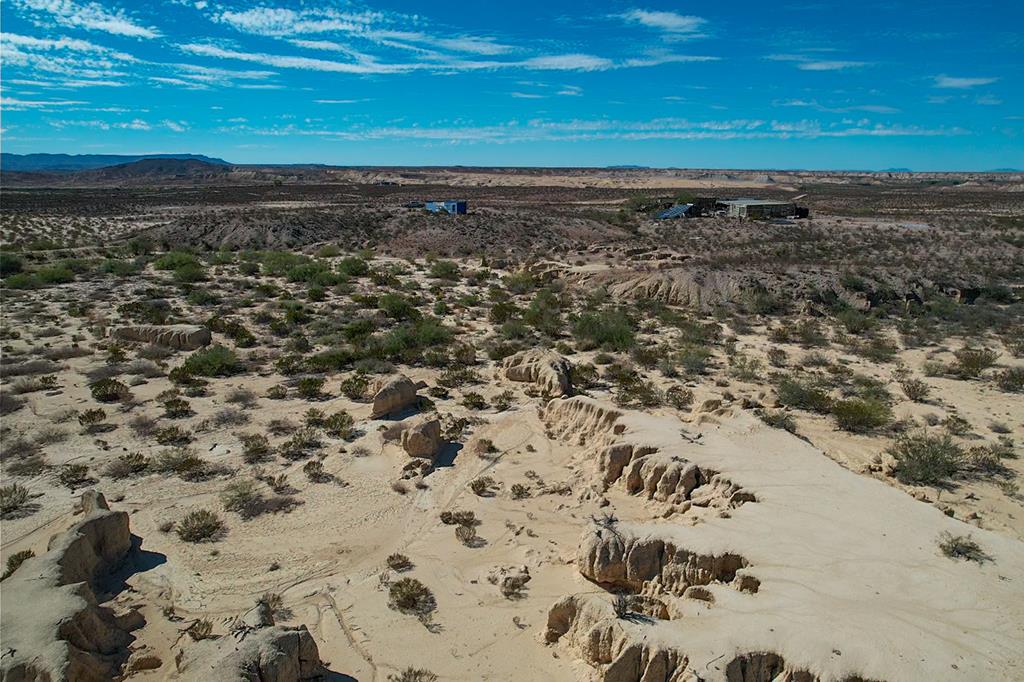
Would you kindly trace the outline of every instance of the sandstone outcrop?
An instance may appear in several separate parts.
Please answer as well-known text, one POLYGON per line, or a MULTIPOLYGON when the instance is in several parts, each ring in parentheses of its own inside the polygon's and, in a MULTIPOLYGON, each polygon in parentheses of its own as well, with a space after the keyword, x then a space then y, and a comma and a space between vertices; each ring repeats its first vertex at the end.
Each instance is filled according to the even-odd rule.
POLYGON ((378 418, 401 411, 414 406, 418 403, 419 399, 417 392, 421 386, 402 374, 396 374, 384 377, 377 381, 373 388, 373 393, 371 413, 371 418, 378 418))
POLYGON ((553 397, 571 396, 573 391, 571 379, 572 365, 567 359, 555 352, 542 349, 531 349, 518 352, 504 359, 502 363, 502 369, 506 377, 513 381, 534 383, 547 395, 553 397))
POLYGON ((115 328, 112 333, 115 338, 131 341, 144 342, 180 350, 195 350, 206 346, 213 340, 210 330, 200 325, 134 325, 115 328))
POLYGON ((433 462, 442 445, 441 426, 438 419, 418 418, 400 433, 400 443, 409 456, 415 458, 424 458, 433 462))
POLYGON ((315 641, 305 626, 295 628, 273 625, 260 627, 246 627, 226 636, 197 642, 188 648, 178 665, 179 679, 194 682, 213 680, 220 682, 303 682, 323 679, 326 673, 315 641))
POLYGON ((551 401, 546 405, 543 416, 550 436, 569 441, 574 441, 581 445, 588 444, 609 444, 615 441, 617 436, 622 433, 624 427, 616 422, 621 416, 621 411, 584 396, 575 396, 568 399, 551 401))
POLYGON ((51 539, 46 554, 28 559, 2 584, 3 598, 2 621, 4 655, 0 661, 0 679, 11 682, 39 680, 86 682, 110 680, 117 675, 128 656, 127 646, 132 640, 129 630, 139 621, 137 614, 116 615, 113 610, 97 603, 96 584, 122 566, 133 550, 128 514, 122 511, 111 511, 102 495, 90 491, 83 495, 81 507, 84 518, 64 533, 51 539))

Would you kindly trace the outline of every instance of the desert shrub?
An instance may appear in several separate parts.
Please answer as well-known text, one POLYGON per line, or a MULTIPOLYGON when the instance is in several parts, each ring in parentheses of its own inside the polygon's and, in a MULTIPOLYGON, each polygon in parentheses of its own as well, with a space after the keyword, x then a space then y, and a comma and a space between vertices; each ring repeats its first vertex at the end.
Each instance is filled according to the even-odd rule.
POLYGON ((287 398, 287 387, 280 385, 271 386, 267 391, 267 398, 274 400, 281 400, 287 398))
POLYGON ((784 349, 776 347, 771 347, 766 351, 766 355, 769 362, 773 367, 784 367, 787 363, 788 355, 784 349))
POLYGON ((573 323, 573 334, 582 348, 595 348, 599 347, 611 351, 629 351, 635 343, 635 327, 633 322, 623 310, 607 310, 607 311, 581 314, 573 323))
POLYGON ((6 517, 22 509, 27 503, 29 499, 29 490, 16 482, 11 484, 0 487, 0 515, 6 517))
POLYGON ((763 365, 759 359, 737 354, 730 359, 729 372, 730 376, 742 381, 755 381, 761 376, 763 369, 763 365))
POLYGON ((901 388, 908 399, 914 402, 924 402, 927 398, 930 391, 930 386, 925 382, 921 380, 912 378, 907 378, 900 381, 901 388))
POLYGON ((480 522, 475 518, 475 513, 469 510, 446 510, 440 513, 440 520, 446 525, 476 526, 480 522))
POLYGON ((476 543, 478 536, 477 531, 475 526, 458 525, 455 529, 455 536, 462 545, 470 546, 476 543))
POLYGON ((111 378, 106 378, 95 382, 90 385, 90 391, 94 399, 100 402, 123 402, 131 399, 131 393, 127 385, 121 382, 111 378))
POLYGON ((985 553, 977 542, 970 536, 955 536, 945 530, 940 536, 939 541, 939 546, 940 550, 945 556, 955 559, 963 559, 980 563, 991 560, 991 558, 985 553))
POLYGON ((962 448, 947 434, 939 436, 921 432, 901 435, 887 451, 897 461, 896 476, 901 482, 913 484, 942 484, 958 473, 963 465, 965 454, 962 448))
POLYGON ((322 445, 319 435, 316 429, 307 427, 296 431, 293 436, 280 446, 279 451, 280 456, 284 458, 292 461, 306 458, 312 455, 315 450, 319 449, 322 445))
POLYGON ((492 406, 499 412, 505 411, 511 408, 515 396, 511 391, 507 390, 495 396, 492 400, 492 406))
POLYGON ((378 298, 377 304, 379 309, 384 312, 387 316, 397 320, 406 320, 413 319, 421 315, 414 304, 405 297, 399 294, 389 293, 385 293, 378 298))
POLYGON ((462 401, 461 400, 462 405, 471 410, 482 410, 487 408, 488 404, 485 399, 479 392, 468 391, 464 393, 462 401))
POLYGON ((190 284, 205 281, 207 277, 205 268, 198 264, 186 264, 174 269, 173 274, 175 281, 184 284, 190 284))
POLYGON ((197 351, 188 356, 182 366, 183 370, 192 376, 213 377, 228 376, 239 373, 244 369, 234 352, 222 345, 215 345, 207 349, 197 351))
POLYGON ((243 460, 249 464, 254 464, 265 460, 269 458, 271 454, 271 450, 268 439, 263 434, 243 434, 236 434, 243 447, 243 460))
POLYGON ((72 490, 83 485, 90 481, 88 466, 80 463, 70 463, 62 466, 57 478, 62 485, 72 490))
POLYGON ((176 397, 166 400, 163 404, 165 412, 164 416, 171 419, 184 418, 194 414, 189 404, 185 399, 176 397))
POLYGON ((226 402, 239 405, 242 409, 250 409, 255 407, 258 401, 258 397, 256 393, 248 388, 239 387, 229 390, 225 397, 226 402))
POLYGON ((13 413, 21 409, 25 404, 26 400, 13 395, 7 392, 0 391, 0 415, 5 416, 13 413))
POLYGON ((192 441, 191 434, 177 426, 171 426, 158 429, 153 436, 155 440, 159 445, 170 446, 179 446, 184 445, 192 441))
POLYGON ((364 376, 360 374, 355 374, 341 381, 340 387, 341 393, 351 400, 360 400, 365 398, 368 385, 368 379, 364 376))
POLYGON ((389 590, 390 606, 398 611, 423 617, 427 615, 436 608, 435 597, 428 587, 418 580, 409 577, 399 579, 390 585, 389 590))
POLYGON ((530 491, 528 487, 518 483, 511 485, 510 491, 511 497, 516 500, 524 499, 530 497, 530 491))
POLYGON ((942 424, 946 431, 953 435, 960 436, 964 436, 970 433, 972 429, 971 424, 965 419, 957 415, 949 415, 943 420, 942 424))
POLYGON ((777 385, 776 390, 779 403, 788 407, 820 413, 827 413, 831 407, 832 401, 827 392, 817 386, 794 379, 785 378, 777 385))
POLYGON ((837 401, 832 406, 831 410, 838 427, 843 430, 856 433, 868 432, 882 427, 890 423, 893 417, 890 407, 883 401, 871 398, 853 398, 837 401))
POLYGON ((105 411, 101 408, 92 408, 79 413, 77 417, 79 424, 88 432, 92 432, 98 430, 103 423, 106 417, 105 411))
POLYGON ((323 427, 326 433, 332 437, 336 438, 347 439, 351 437, 353 433, 355 421, 353 417, 344 411, 339 411, 327 417, 323 423, 323 427))
POLYGON ((325 482, 330 480, 331 476, 325 472, 323 462, 318 460, 312 460, 305 463, 303 467, 303 472, 311 482, 325 482))
POLYGON ((782 410, 758 410, 756 413, 763 423, 773 428, 777 428, 785 430, 791 433, 796 433, 797 429, 796 420, 788 413, 782 410))
POLYGON ((221 493, 220 500, 225 510, 236 512, 243 518, 251 518, 256 516, 263 510, 264 504, 263 496, 256 481, 244 478, 230 482, 221 493))
POLYGON ((69 283, 75 281, 75 274, 73 270, 61 264, 51 266, 41 267, 33 273, 33 278, 38 285, 43 286, 69 283))
POLYGON ((713 355, 712 351, 707 348, 695 346, 686 346, 677 353, 675 358, 677 363, 685 374, 690 375, 702 375, 707 372, 709 361, 713 355))
POLYGON ((958 376, 962 378, 976 378, 985 370, 993 366, 1000 355, 997 351, 986 348, 979 348, 965 347, 953 352, 956 360, 950 369, 958 376))
POLYGON ((326 397, 322 390, 326 380, 322 377, 303 377, 296 383, 296 388, 299 395, 306 400, 319 400, 326 397))
POLYGON ((11 388, 12 392, 19 395, 36 392, 55 389, 57 385, 56 377, 52 375, 46 375, 35 377, 23 377, 17 380, 13 383, 11 388))
POLYGON ((1012 392, 1017 393, 1024 392, 1024 367, 1012 367, 1006 369, 998 374, 995 378, 996 384, 1000 390, 1007 392, 1012 392))
POLYGON ((875 320, 861 312, 852 308, 848 308, 841 311, 836 315, 836 319, 844 328, 849 334, 861 334, 869 330, 874 326, 875 320))
POLYGON ((453 281, 457 281, 461 277, 461 273, 457 264, 451 261, 443 260, 438 260, 433 263, 430 268, 428 273, 431 278, 453 281))
POLYGON ((665 397, 668 403, 677 410, 688 410, 692 405, 694 398, 693 391, 683 386, 673 385, 665 392, 665 397))
POLYGON ((150 460, 140 453, 127 453, 119 456, 105 467, 104 472, 106 475, 116 479, 122 479, 140 475, 146 473, 149 468, 150 460))
POLYGON ((483 476, 472 480, 469 485, 473 493, 479 496, 488 495, 496 484, 495 480, 489 476, 483 476))
POLYGON ((204 509, 196 509, 185 514, 175 525, 175 529, 180 539, 185 542, 195 543, 215 541, 221 537, 226 529, 224 522, 215 512, 204 509))
POLYGON ((389 674, 388 678, 389 682, 434 682, 438 679, 437 675, 428 670, 415 668, 411 666, 403 670, 398 674, 389 674))
POLYGON ((344 258, 338 263, 337 268, 340 273, 348 277, 361 277, 367 275, 370 271, 370 267, 366 260, 353 256, 344 258))
POLYGON ((171 271, 187 266, 199 266, 200 264, 196 256, 190 253, 182 251, 171 251, 166 253, 154 261, 153 267, 158 270, 171 271))
POLYGON ((34 552, 31 549, 23 550, 13 553, 7 558, 5 570, 0 578, 0 581, 4 580, 11 576, 26 560, 35 556, 34 552))
POLYGON ((0 251, 0 278, 5 278, 22 272, 24 267, 23 260, 17 255, 4 251, 0 251))
POLYGON ((386 558, 387 565, 393 570, 401 572, 409 570, 413 567, 413 563, 406 555, 399 553, 393 553, 386 558))
POLYGON ((157 473, 175 475, 186 481, 196 481, 207 477, 210 472, 208 464, 192 450, 187 448, 178 448, 160 453, 150 464, 151 468, 157 473))
POLYGON ((158 429, 158 423, 154 418, 144 415, 136 415, 130 419, 128 423, 129 427, 136 436, 142 438, 147 438, 154 435, 158 429))

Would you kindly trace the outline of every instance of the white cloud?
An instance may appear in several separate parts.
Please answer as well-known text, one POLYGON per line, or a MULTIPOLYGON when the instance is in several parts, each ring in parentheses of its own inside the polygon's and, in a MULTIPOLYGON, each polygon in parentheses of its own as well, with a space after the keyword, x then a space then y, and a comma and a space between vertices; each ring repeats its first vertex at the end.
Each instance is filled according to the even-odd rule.
POLYGON ((563 85, 560 90, 556 92, 557 95, 566 96, 582 96, 583 90, 581 87, 572 85, 563 85))
POLYGON ((9 110, 46 109, 64 107, 87 104, 87 102, 76 100, 24 100, 16 98, 6 97, 0 97, 0 107, 9 110))
POLYGON ((529 93, 523 92, 515 91, 510 93, 510 96, 514 98, 529 99, 542 99, 546 97, 545 95, 534 93, 529 93))
POLYGON ((155 38, 161 35, 158 30, 140 25, 119 9, 111 11, 96 2, 80 4, 70 0, 9 0, 21 9, 48 15, 51 21, 62 26, 94 30, 127 37, 146 38, 155 38))
POLYGON ((633 9, 619 16, 629 22, 673 34, 691 34, 696 32, 708 22, 704 18, 693 16, 683 15, 669 11, 656 11, 637 9, 633 9))
POLYGON ((601 70, 606 70, 614 67, 614 63, 609 59, 586 54, 565 54, 561 55, 550 55, 533 57, 518 63, 526 69, 545 70, 590 71, 601 70))
POLYGON ((845 113, 862 111, 870 113, 887 114, 900 113, 899 109, 887 105, 867 104, 856 104, 844 106, 827 106, 819 103, 817 100, 791 99, 792 100, 777 101, 773 102, 773 106, 794 107, 803 107, 812 108, 818 111, 833 113, 845 113))
POLYGON ((934 77, 934 87, 940 88, 963 89, 967 89, 979 86, 991 84, 1000 79, 993 77, 952 77, 944 75, 934 77))
POLYGON ((179 133, 187 131, 187 124, 183 121, 163 120, 162 124, 172 131, 179 133))
POLYGON ((869 66, 869 62, 846 60, 818 60, 802 54, 772 54, 764 58, 771 61, 790 62, 794 62, 798 69, 808 71, 835 71, 869 66))

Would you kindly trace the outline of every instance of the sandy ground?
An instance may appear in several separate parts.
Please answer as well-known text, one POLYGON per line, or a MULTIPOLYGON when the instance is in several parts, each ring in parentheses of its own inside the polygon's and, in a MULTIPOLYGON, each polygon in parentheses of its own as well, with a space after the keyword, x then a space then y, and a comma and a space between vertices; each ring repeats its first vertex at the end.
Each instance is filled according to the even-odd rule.
MULTIPOLYGON (((340 397, 338 375, 327 380, 328 401, 271 400, 263 396, 284 379, 272 371, 212 380, 208 396, 188 398, 195 415, 175 422, 193 433, 191 447, 208 462, 238 472, 196 483, 154 474, 116 481, 102 474, 104 465, 127 451, 153 456, 167 448, 134 437, 126 423, 135 414, 160 415, 157 396, 171 385, 165 376, 132 385, 135 404, 129 410, 105 405, 113 431, 89 435, 65 415, 94 405, 84 373, 103 364, 100 353, 60 361, 57 390, 28 394, 29 405, 4 419, 5 441, 55 425, 67 438, 42 448, 50 465, 85 462, 114 509, 126 510, 154 565, 132 577, 117 603, 139 605, 146 620, 132 649, 155 653, 164 665, 132 676, 139 679, 180 679, 173 667, 185 624, 204 617, 223 635, 232 619, 267 591, 283 596, 279 622, 308 625, 330 670, 361 681, 383 680, 410 665, 431 670, 443 680, 581 680, 602 675, 572 644, 543 644, 549 608, 567 595, 582 594, 608 602, 609 592, 581 577, 576 550, 592 519, 609 512, 646 532, 676 535, 697 548, 734 549, 747 557, 762 586, 756 596, 717 586, 714 609, 680 599, 676 608, 687 617, 658 623, 649 630, 624 626, 621 637, 685 651, 704 679, 724 679, 715 658, 750 651, 772 651, 830 681, 853 673, 876 679, 1013 680, 1023 677, 1024 525, 1020 499, 989 481, 967 481, 950 490, 903 486, 869 467, 892 439, 839 432, 828 418, 795 412, 800 437, 761 425, 741 401, 772 402, 766 382, 729 379, 720 357, 711 375, 688 381, 696 402, 723 398, 728 409, 713 417, 664 407, 626 415, 627 435, 736 478, 759 498, 735 510, 697 509, 667 515, 665 504, 595 485, 594 430, 581 439, 554 437, 535 388, 505 379, 490 360, 477 367, 483 383, 452 390, 450 398, 434 398, 438 412, 479 422, 443 453, 423 488, 400 494, 390 487, 409 458, 397 443, 385 441, 381 432, 395 420, 370 420, 370 404, 340 397), (299 423, 308 408, 351 413, 360 433, 348 442, 327 437, 320 455, 331 482, 309 482, 299 463, 278 458, 262 466, 270 475, 287 474, 297 507, 247 520, 225 512, 229 532, 216 544, 188 544, 160 528, 195 508, 220 509, 219 495, 228 481, 247 472, 237 432, 264 433, 275 418, 299 423), (438 605, 428 625, 388 607, 387 583, 405 575, 416 578, 432 589, 438 605), (247 424, 201 429, 200 424, 226 406, 226 393, 242 386, 260 395, 247 424), (943 530, 974 535, 994 561, 980 565, 942 557, 936 539, 943 530), (532 579, 518 599, 505 598, 486 576, 495 568, 527 566, 532 579), (438 515, 456 509, 473 511, 479 520, 480 546, 464 546, 438 515), (506 389, 514 394, 512 409, 469 411, 458 400, 469 389, 490 400, 506 389), (484 474, 496 479, 492 495, 475 495, 468 483, 484 474), (408 556, 414 567, 400 576, 385 561, 396 551, 408 556), (497 451, 484 458, 475 453, 480 439, 491 439, 497 451), (510 490, 515 482, 529 487, 531 496, 513 500, 510 490), (680 440, 679 433, 705 434, 701 447, 680 440)), ((32 298, 5 302, 5 326, 22 332, 9 348, 67 345, 76 334, 86 347, 101 344, 87 318, 61 318, 58 303, 89 297, 111 316, 129 288, 73 284, 44 290, 32 318, 9 316, 33 308, 32 298)), ((897 390, 896 417, 958 414, 973 426, 965 442, 992 442, 987 424, 998 420, 1020 435, 1024 402, 983 382, 926 377, 933 394, 927 404, 910 403, 897 390)), ((75 492, 60 485, 51 470, 15 479, 33 492, 35 513, 2 522, 2 559, 24 548, 42 554, 50 537, 72 523, 75 492)), ((458 310, 445 318, 467 339, 481 339, 492 331, 483 314, 458 310)), ((825 354, 861 373, 892 382, 894 368, 830 348, 825 354)), ((738 336, 737 349, 762 360, 768 345, 762 328, 738 336)), ((925 360, 943 356, 909 349, 898 358, 918 376, 925 360)), ((436 369, 401 367, 412 378, 437 386, 436 369)), ((651 328, 643 340, 671 340, 675 331, 651 328)), ((592 396, 606 406, 613 394, 596 388, 592 396)), ((576 363, 594 360, 594 351, 571 356, 576 363)), ((782 344, 794 359, 806 350, 782 344)), ((1019 474, 1022 460, 1011 459, 1005 464, 1019 474)))

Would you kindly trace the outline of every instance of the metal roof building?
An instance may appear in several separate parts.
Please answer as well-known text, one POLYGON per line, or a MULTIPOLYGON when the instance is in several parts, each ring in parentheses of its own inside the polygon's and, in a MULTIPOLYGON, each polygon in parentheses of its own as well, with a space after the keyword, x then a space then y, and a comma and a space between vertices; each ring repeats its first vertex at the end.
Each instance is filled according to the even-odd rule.
POLYGON ((696 210, 694 204, 690 203, 684 204, 677 204, 657 214, 655 219, 662 220, 671 219, 696 215, 699 211, 696 210))
POLYGON ((795 203, 783 201, 766 200, 751 198, 740 198, 732 200, 722 200, 717 203, 724 207, 730 217, 750 218, 754 219, 783 217, 787 217, 797 214, 795 203))

